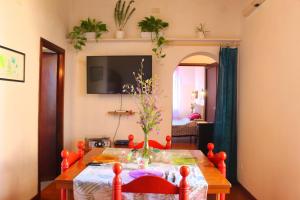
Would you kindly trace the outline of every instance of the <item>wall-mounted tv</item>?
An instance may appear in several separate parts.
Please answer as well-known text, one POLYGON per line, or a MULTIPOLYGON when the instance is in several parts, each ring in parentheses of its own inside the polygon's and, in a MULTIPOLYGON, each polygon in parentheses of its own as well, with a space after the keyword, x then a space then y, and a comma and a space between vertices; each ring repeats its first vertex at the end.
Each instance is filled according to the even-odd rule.
POLYGON ((136 85, 133 74, 133 72, 137 72, 140 68, 142 60, 144 59, 143 66, 144 79, 148 79, 152 77, 152 55, 133 55, 128 56, 87 56, 87 94, 119 94, 123 93, 123 85, 127 84, 131 84, 136 85))

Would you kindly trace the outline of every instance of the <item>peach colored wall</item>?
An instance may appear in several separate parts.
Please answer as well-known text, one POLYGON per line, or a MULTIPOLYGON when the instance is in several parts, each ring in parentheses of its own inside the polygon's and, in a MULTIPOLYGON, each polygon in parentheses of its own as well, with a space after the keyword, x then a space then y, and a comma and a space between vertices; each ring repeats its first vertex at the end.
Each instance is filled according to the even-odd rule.
MULTIPOLYGON (((158 0, 137 0, 135 3, 136 11, 130 20, 129 20, 125 30, 128 37, 139 37, 139 31, 137 25, 138 22, 146 16, 156 15, 169 22, 171 26, 166 30, 166 34, 171 37, 196 37, 195 28, 200 23, 206 23, 207 27, 210 31, 209 35, 215 37, 240 37, 240 29, 242 1, 238 0, 158 0), (155 13, 158 9, 160 13, 155 13)), ((104 35, 111 38, 116 30, 113 15, 113 13, 116 0, 89 0, 88 2, 85 0, 71 0, 72 4, 71 11, 72 11, 71 26, 79 22, 81 19, 89 17, 100 19, 107 24, 110 31, 112 31, 104 35)))
POLYGON ((299 118, 300 108, 299 50, 300 38, 300 28, 299 24, 300 14, 300 0, 268 0, 250 16, 243 21, 242 42, 240 53, 239 82, 238 141, 238 179, 257 199, 266 200, 296 200, 300 199, 300 158, 299 154, 300 128, 299 118))
POLYGON ((66 46, 65 36, 66 30, 66 20, 64 14, 64 3, 58 0, 46 0, 42 1, 38 0, 0 0, 1 9, 0 16, 0 44, 25 53, 26 55, 26 79, 24 83, 4 81, 0 80, 0 160, 0 200, 13 200, 11 199, 25 200, 31 199, 37 192, 37 155, 38 106, 39 70, 39 45, 40 37, 46 38, 65 48, 66 46))
MULTIPOLYGON (((88 45, 82 52, 72 54, 72 66, 66 75, 66 82, 65 133, 71 135, 73 139, 65 142, 69 148, 74 141, 86 137, 92 137, 104 135, 112 137, 117 125, 117 117, 108 115, 106 111, 118 109, 120 102, 120 96, 116 95, 87 95, 85 90, 86 86, 86 55, 122 55, 151 54, 151 50, 152 46, 150 42, 102 42, 88 45)), ((165 32, 167 36, 178 37, 182 36, 193 37, 195 34, 195 26, 202 22, 206 22, 212 37, 238 37, 240 33, 241 9, 241 2, 238 0, 220 0, 216 1, 206 0, 188 0, 184 1, 178 0, 164 0, 160 1, 150 0, 140 0, 135 3, 137 11, 129 21, 126 31, 128 37, 139 37, 139 31, 137 27, 137 22, 144 17, 152 14, 152 8, 159 8, 160 12, 159 16, 164 19, 170 22, 170 27, 165 32)), ((207 53, 217 60, 218 56, 219 47, 175 46, 169 46, 165 49, 168 56, 160 62, 155 61, 153 67, 153 72, 159 76, 161 87, 164 91, 159 102, 161 106, 163 114, 163 122, 161 126, 161 134, 150 136, 162 142, 166 135, 171 133, 172 105, 172 79, 173 71, 181 60, 187 56, 197 52, 207 53)), ((72 14, 70 21, 70 28, 84 18, 89 17, 100 19, 107 24, 111 32, 104 35, 104 37, 113 37, 115 28, 113 18, 113 12, 115 1, 99 0, 89 0, 89 2, 82 0, 73 0, 71 8, 72 14)), ((132 133, 136 135, 138 140, 142 139, 141 129, 136 123, 137 119, 137 115, 130 117, 122 117, 118 134, 116 139, 126 139, 128 134, 132 133)), ((135 109, 134 101, 128 96, 124 96, 124 109, 135 109)))
MULTIPOLYGON (((85 50, 80 52, 75 55, 67 75, 66 84, 67 89, 66 91, 65 134, 71 134, 73 139, 69 145, 75 141, 87 137, 94 137, 104 135, 112 137, 117 125, 117 117, 107 114, 108 111, 118 109, 120 104, 120 95, 90 94, 86 94, 86 55, 124 55, 147 54, 151 54, 151 46, 150 42, 143 43, 139 42, 133 43, 121 42, 108 43, 104 42, 100 44, 94 43, 88 45, 85 50)), ((162 92, 158 103, 162 110, 163 122, 161 125, 161 135, 154 134, 150 137, 160 141, 164 141, 165 136, 171 133, 172 105, 172 82, 173 72, 180 61, 187 55, 197 52, 203 52, 210 55, 217 60, 219 47, 199 47, 171 46, 166 48, 167 57, 159 62, 153 59, 153 74, 157 74, 159 78, 159 82, 162 92)), ((122 117, 120 127, 116 139, 126 139, 129 133, 134 133, 138 141, 143 138, 141 130, 137 123, 138 115, 127 117, 122 117)), ((123 95, 123 108, 136 110, 135 102, 129 95, 123 95)))

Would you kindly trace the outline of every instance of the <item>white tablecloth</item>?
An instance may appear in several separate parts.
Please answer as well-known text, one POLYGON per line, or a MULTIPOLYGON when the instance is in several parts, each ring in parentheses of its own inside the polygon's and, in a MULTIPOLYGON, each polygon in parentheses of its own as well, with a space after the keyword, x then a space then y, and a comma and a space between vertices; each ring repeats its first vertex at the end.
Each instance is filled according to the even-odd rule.
MULTIPOLYGON (((74 180, 73 186, 74 190, 74 196, 75 200, 112 200, 112 182, 114 175, 112 168, 113 164, 107 164, 100 166, 89 166, 78 175, 74 180)), ((190 186, 189 200, 207 200, 207 190, 208 186, 205 180, 203 175, 197 165, 189 165, 190 173, 187 179, 190 186)), ((165 163, 158 163, 152 162, 147 169, 149 169, 164 172, 168 171, 170 175, 169 176, 169 181, 174 184, 179 185, 181 178, 179 170, 181 166, 165 163), (171 174, 174 174, 176 178, 174 183, 172 181, 171 174)), ((123 199, 148 200, 157 200, 161 199, 163 200, 178 199, 178 195, 142 194, 122 193, 123 199)), ((123 184, 126 184, 134 179, 128 175, 129 171, 133 170, 138 169, 138 165, 135 163, 122 163, 123 170, 122 171, 121 176, 123 184)), ((174 153, 178 154, 182 153, 187 154, 188 151, 171 151, 174 153)))

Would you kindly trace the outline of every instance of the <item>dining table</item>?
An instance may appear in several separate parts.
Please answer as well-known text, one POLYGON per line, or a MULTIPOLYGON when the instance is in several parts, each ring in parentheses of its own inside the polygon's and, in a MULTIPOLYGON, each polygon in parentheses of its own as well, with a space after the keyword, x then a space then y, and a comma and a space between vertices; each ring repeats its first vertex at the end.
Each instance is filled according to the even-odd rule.
MULTIPOLYGON (((220 196, 219 194, 229 194, 230 192, 231 184, 220 172, 208 159, 200 150, 184 150, 190 153, 195 159, 195 163, 199 168, 207 184, 207 194, 211 194, 215 195, 216 200, 219 200, 220 196)), ((55 180, 56 187, 59 189, 66 189, 68 199, 70 199, 69 197, 74 196, 70 193, 73 193, 74 186, 74 182, 75 178, 79 176, 96 157, 103 154, 102 153, 112 148, 93 148, 85 154, 83 158, 75 163, 68 169, 59 175, 55 180)), ((177 150, 172 150, 175 151, 177 150)))

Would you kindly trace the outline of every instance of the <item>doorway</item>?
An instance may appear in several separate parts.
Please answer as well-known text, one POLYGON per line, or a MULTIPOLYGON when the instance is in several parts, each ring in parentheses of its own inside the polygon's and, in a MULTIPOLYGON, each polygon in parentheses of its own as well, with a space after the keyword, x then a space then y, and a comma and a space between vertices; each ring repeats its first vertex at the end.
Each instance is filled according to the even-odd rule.
POLYGON ((212 134, 212 130, 215 118, 216 103, 217 85, 218 63, 213 59, 204 55, 193 55, 187 57, 178 64, 173 74, 173 97, 172 120, 172 142, 179 143, 197 143, 197 139, 199 139, 199 129, 204 127, 209 129, 210 135, 212 134))
POLYGON ((60 153, 63 148, 63 118, 64 114, 63 110, 64 106, 64 80, 65 58, 65 50, 50 42, 42 38, 40 39, 40 65, 39 88, 39 105, 38 128, 38 190, 39 192, 60 174, 60 160, 61 162, 60 153))

